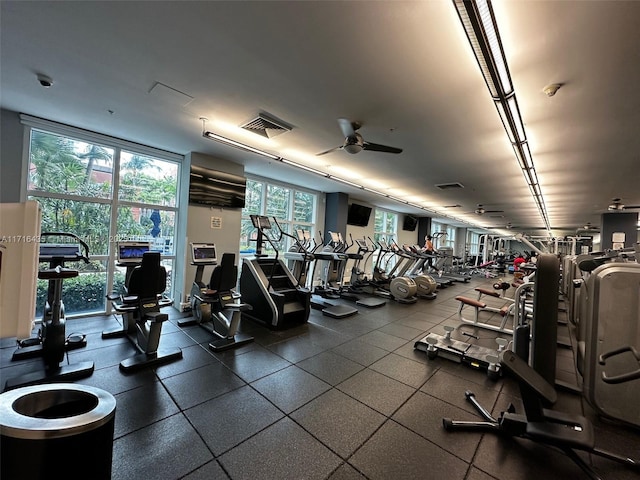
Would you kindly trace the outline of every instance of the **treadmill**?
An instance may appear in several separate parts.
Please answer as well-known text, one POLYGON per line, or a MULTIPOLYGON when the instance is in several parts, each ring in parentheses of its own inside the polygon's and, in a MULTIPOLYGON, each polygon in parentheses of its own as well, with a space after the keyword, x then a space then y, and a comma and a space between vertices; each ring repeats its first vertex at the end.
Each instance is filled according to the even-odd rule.
MULTIPOLYGON (((344 273, 348 260, 354 260, 354 268, 357 268, 359 262, 363 260, 364 256, 363 252, 347 252, 355 243, 347 244, 340 233, 330 232, 332 238, 332 242, 336 248, 337 251, 347 256, 343 263, 338 275, 341 280, 344 276, 344 273)), ((371 296, 362 297, 355 293, 351 287, 345 288, 341 285, 338 291, 340 298, 351 301, 354 301, 356 305, 368 308, 378 308, 386 305, 387 301, 383 298, 378 298, 371 296)), ((360 250, 360 244, 358 244, 360 250)))

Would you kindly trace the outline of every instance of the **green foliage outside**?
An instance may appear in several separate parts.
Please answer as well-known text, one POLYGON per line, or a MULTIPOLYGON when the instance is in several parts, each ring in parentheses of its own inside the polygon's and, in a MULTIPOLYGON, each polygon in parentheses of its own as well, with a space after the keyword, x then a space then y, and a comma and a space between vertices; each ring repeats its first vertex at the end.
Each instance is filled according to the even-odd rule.
MULTIPOLYGON (((264 214, 270 217, 276 217, 281 226, 287 233, 295 234, 295 228, 300 228, 308 230, 313 230, 312 226, 314 222, 316 195, 300 191, 292 191, 285 187, 248 180, 246 187, 245 207, 242 212, 243 218, 241 225, 240 253, 251 253, 255 251, 256 245, 255 239, 256 231, 248 217, 252 214, 264 214), (265 202, 263 206, 263 193, 266 189, 265 202)), ((292 242, 286 237, 275 246, 281 251, 286 250, 292 242)), ((270 255, 275 254, 269 242, 263 246, 263 253, 270 255)), ((271 238, 277 238, 279 233, 275 224, 271 233, 271 238)))
MULTIPOLYGON (((103 273, 94 273, 82 274, 77 277, 64 280, 62 286, 62 300, 64 304, 66 312, 81 313, 81 312, 102 311, 104 308, 105 297, 107 293, 105 290, 105 283, 106 275, 104 271, 103 273)), ((42 318, 43 312, 47 297, 48 281, 39 280, 37 286, 36 309, 36 318, 42 318)), ((124 284, 124 275, 117 271, 114 280, 114 291, 121 291, 124 284)))
MULTIPOLYGON (((51 231, 73 233, 88 243, 92 255, 107 255, 109 246, 111 210, 113 183, 113 149, 83 143, 64 137, 34 130, 32 134, 29 190, 63 194, 65 198, 33 196, 42 206, 42 232, 51 231), (73 197, 103 199, 102 203, 82 201, 73 197)), ((174 175, 163 174, 157 161, 147 157, 128 154, 127 160, 122 162, 120 172, 119 199, 157 206, 175 206, 177 190, 177 171, 167 170, 174 175)), ((153 226, 150 216, 154 209, 129 206, 121 206, 117 213, 117 235, 123 238, 149 235, 153 226)), ((160 236, 173 237, 176 213, 160 209, 161 227, 160 236)))
MULTIPOLYGON (((32 129, 28 187, 32 198, 40 202, 42 218, 41 232, 62 232, 74 234, 88 244, 90 258, 97 255, 106 256, 119 240, 149 238, 154 227, 151 215, 156 211, 160 217, 159 232, 155 232, 159 239, 174 239, 176 212, 162 207, 176 207, 178 168, 176 164, 122 151, 120 171, 114 172, 114 149, 32 129), (119 175, 118 206, 115 237, 111 228, 112 211, 114 203, 114 175, 119 175), (121 202, 136 202, 133 206, 121 202)), ((88 265, 77 263, 66 265, 80 270, 81 276, 63 281, 63 299, 67 313, 104 310, 106 274, 102 262, 93 262, 88 265)), ((39 282, 36 309, 41 317, 46 295, 46 282, 39 282)), ((69 241, 69 239, 51 237, 43 240, 51 242, 69 241)), ((122 285, 116 282, 115 290, 122 285)))

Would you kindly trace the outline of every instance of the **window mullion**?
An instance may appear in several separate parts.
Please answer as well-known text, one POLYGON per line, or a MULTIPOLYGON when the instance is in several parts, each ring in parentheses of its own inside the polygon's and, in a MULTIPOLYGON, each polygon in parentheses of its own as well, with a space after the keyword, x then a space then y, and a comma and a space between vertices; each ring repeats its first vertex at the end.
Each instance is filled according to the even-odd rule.
POLYGON ((119 207, 129 207, 149 209, 154 209, 166 211, 178 212, 179 208, 177 207, 161 205, 151 204, 147 203, 135 202, 123 200, 118 200, 117 203, 119 207))
MULTIPOLYGON (((112 187, 112 204, 110 222, 110 238, 115 240, 117 233, 117 222, 119 202, 120 167, 121 147, 115 147, 114 152, 113 168, 112 187)), ((108 250, 107 269, 107 288, 112 289, 114 284, 115 272, 116 246, 114 242, 110 242, 108 250)), ((112 314, 112 307, 111 302, 107 302, 106 307, 106 314, 112 314)))
POLYGON ((62 200, 70 200, 74 201, 95 203, 104 204, 110 204, 112 200, 108 198, 90 197, 83 196, 65 193, 55 192, 48 192, 41 190, 27 190, 27 196, 47 198, 57 199, 62 200))

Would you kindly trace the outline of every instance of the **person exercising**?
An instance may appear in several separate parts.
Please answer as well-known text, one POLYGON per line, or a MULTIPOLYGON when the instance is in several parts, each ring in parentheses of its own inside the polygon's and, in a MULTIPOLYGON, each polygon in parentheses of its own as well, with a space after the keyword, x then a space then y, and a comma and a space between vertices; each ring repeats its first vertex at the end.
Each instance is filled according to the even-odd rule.
POLYGON ((520 270, 521 264, 526 263, 526 260, 522 254, 518 254, 516 258, 514 259, 513 264, 514 268, 514 272, 519 272, 520 270))
POLYGON ((433 268, 433 256, 436 254, 433 244, 431 235, 426 235, 425 238, 425 243, 423 248, 423 252, 428 254, 429 255, 430 255, 427 260, 427 264, 429 268, 433 268))

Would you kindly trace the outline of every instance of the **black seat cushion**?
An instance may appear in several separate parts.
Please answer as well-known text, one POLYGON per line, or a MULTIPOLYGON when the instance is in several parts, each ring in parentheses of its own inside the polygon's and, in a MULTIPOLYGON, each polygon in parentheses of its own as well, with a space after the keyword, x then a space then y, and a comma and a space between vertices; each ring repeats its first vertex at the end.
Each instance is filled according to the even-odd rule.
POLYGON ((161 257, 160 252, 144 252, 141 265, 135 268, 131 274, 127 290, 128 295, 135 295, 141 298, 151 298, 163 293, 166 287, 166 268, 160 265, 160 261, 161 257))
POLYGON ((221 262, 214 270, 211 275, 209 283, 209 289, 222 293, 231 291, 236 286, 237 278, 237 267, 235 264, 235 254, 231 253, 224 253, 221 262))

